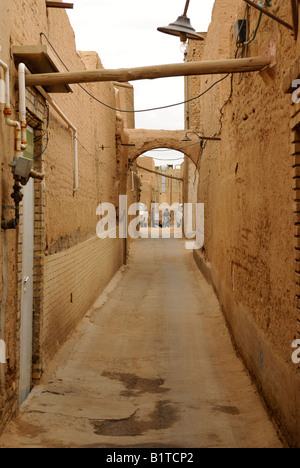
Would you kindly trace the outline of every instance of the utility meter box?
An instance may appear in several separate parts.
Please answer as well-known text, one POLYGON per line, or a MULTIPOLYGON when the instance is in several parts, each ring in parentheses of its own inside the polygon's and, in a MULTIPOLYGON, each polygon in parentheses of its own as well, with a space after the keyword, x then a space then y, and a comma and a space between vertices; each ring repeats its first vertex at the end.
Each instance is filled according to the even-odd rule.
POLYGON ((247 23, 246 19, 241 20, 241 19, 237 21, 234 26, 234 32, 235 36, 236 44, 243 44, 247 39, 247 23))
POLYGON ((15 165, 13 169, 13 173, 15 177, 16 176, 26 179, 28 179, 29 178, 32 167, 32 160, 22 156, 17 159, 17 160, 15 165))

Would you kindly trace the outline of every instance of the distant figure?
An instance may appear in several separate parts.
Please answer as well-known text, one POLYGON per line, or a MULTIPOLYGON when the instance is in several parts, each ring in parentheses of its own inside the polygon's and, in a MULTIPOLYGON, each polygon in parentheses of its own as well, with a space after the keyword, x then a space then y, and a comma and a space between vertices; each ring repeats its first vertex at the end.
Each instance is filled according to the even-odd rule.
POLYGON ((166 209, 163 215, 163 227, 170 227, 170 213, 169 209, 166 209))
POLYGON ((154 206, 152 206, 151 211, 151 226, 154 227, 156 226, 155 219, 155 210, 154 206))

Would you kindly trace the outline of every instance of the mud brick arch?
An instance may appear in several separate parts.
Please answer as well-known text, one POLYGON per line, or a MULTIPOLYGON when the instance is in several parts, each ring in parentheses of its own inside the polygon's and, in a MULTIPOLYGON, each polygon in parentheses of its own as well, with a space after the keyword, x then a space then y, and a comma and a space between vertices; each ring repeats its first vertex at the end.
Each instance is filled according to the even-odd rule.
POLYGON ((140 156, 146 152, 160 148, 167 148, 182 152, 187 157, 197 166, 199 155, 200 138, 195 135, 189 135, 192 141, 184 142, 182 140, 186 135, 186 131, 182 130, 175 131, 159 130, 133 129, 131 130, 127 129, 126 132, 128 139, 128 156, 129 162, 133 162, 140 156))

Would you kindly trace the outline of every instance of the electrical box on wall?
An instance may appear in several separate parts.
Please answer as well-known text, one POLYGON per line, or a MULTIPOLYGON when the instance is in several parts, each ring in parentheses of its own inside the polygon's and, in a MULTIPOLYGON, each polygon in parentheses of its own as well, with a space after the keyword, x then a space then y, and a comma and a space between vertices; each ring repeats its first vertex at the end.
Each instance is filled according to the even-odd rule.
POLYGON ((247 39, 247 23, 246 19, 242 19, 244 20, 239 20, 235 23, 234 28, 235 39, 237 44, 243 44, 247 39))
POLYGON ((10 165, 12 167, 12 171, 15 177, 20 177, 27 180, 29 178, 32 167, 32 160, 21 156, 20 157, 14 160, 10 165))

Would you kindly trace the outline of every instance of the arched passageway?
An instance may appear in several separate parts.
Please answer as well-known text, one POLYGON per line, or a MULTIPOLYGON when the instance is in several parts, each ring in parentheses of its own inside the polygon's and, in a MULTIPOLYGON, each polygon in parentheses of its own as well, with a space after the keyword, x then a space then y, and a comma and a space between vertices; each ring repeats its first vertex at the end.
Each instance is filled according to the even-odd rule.
POLYGON ((149 151, 161 148, 167 148, 182 152, 186 156, 197 166, 199 155, 199 148, 200 142, 199 138, 195 136, 195 141, 193 138, 192 142, 183 142, 182 140, 186 134, 185 130, 172 131, 164 130, 129 129, 127 129, 126 133, 128 137, 128 152, 129 160, 133 162, 140 156, 149 151))
POLYGON ((148 212, 152 211, 153 203, 162 206, 164 203, 170 207, 174 204, 177 206, 183 203, 184 168, 183 164, 184 158, 184 154, 180 153, 181 155, 180 163, 176 164, 172 164, 173 159, 161 159, 155 157, 156 151, 152 149, 137 159, 137 163, 136 167, 140 180, 140 200, 143 205, 147 207, 148 212))

